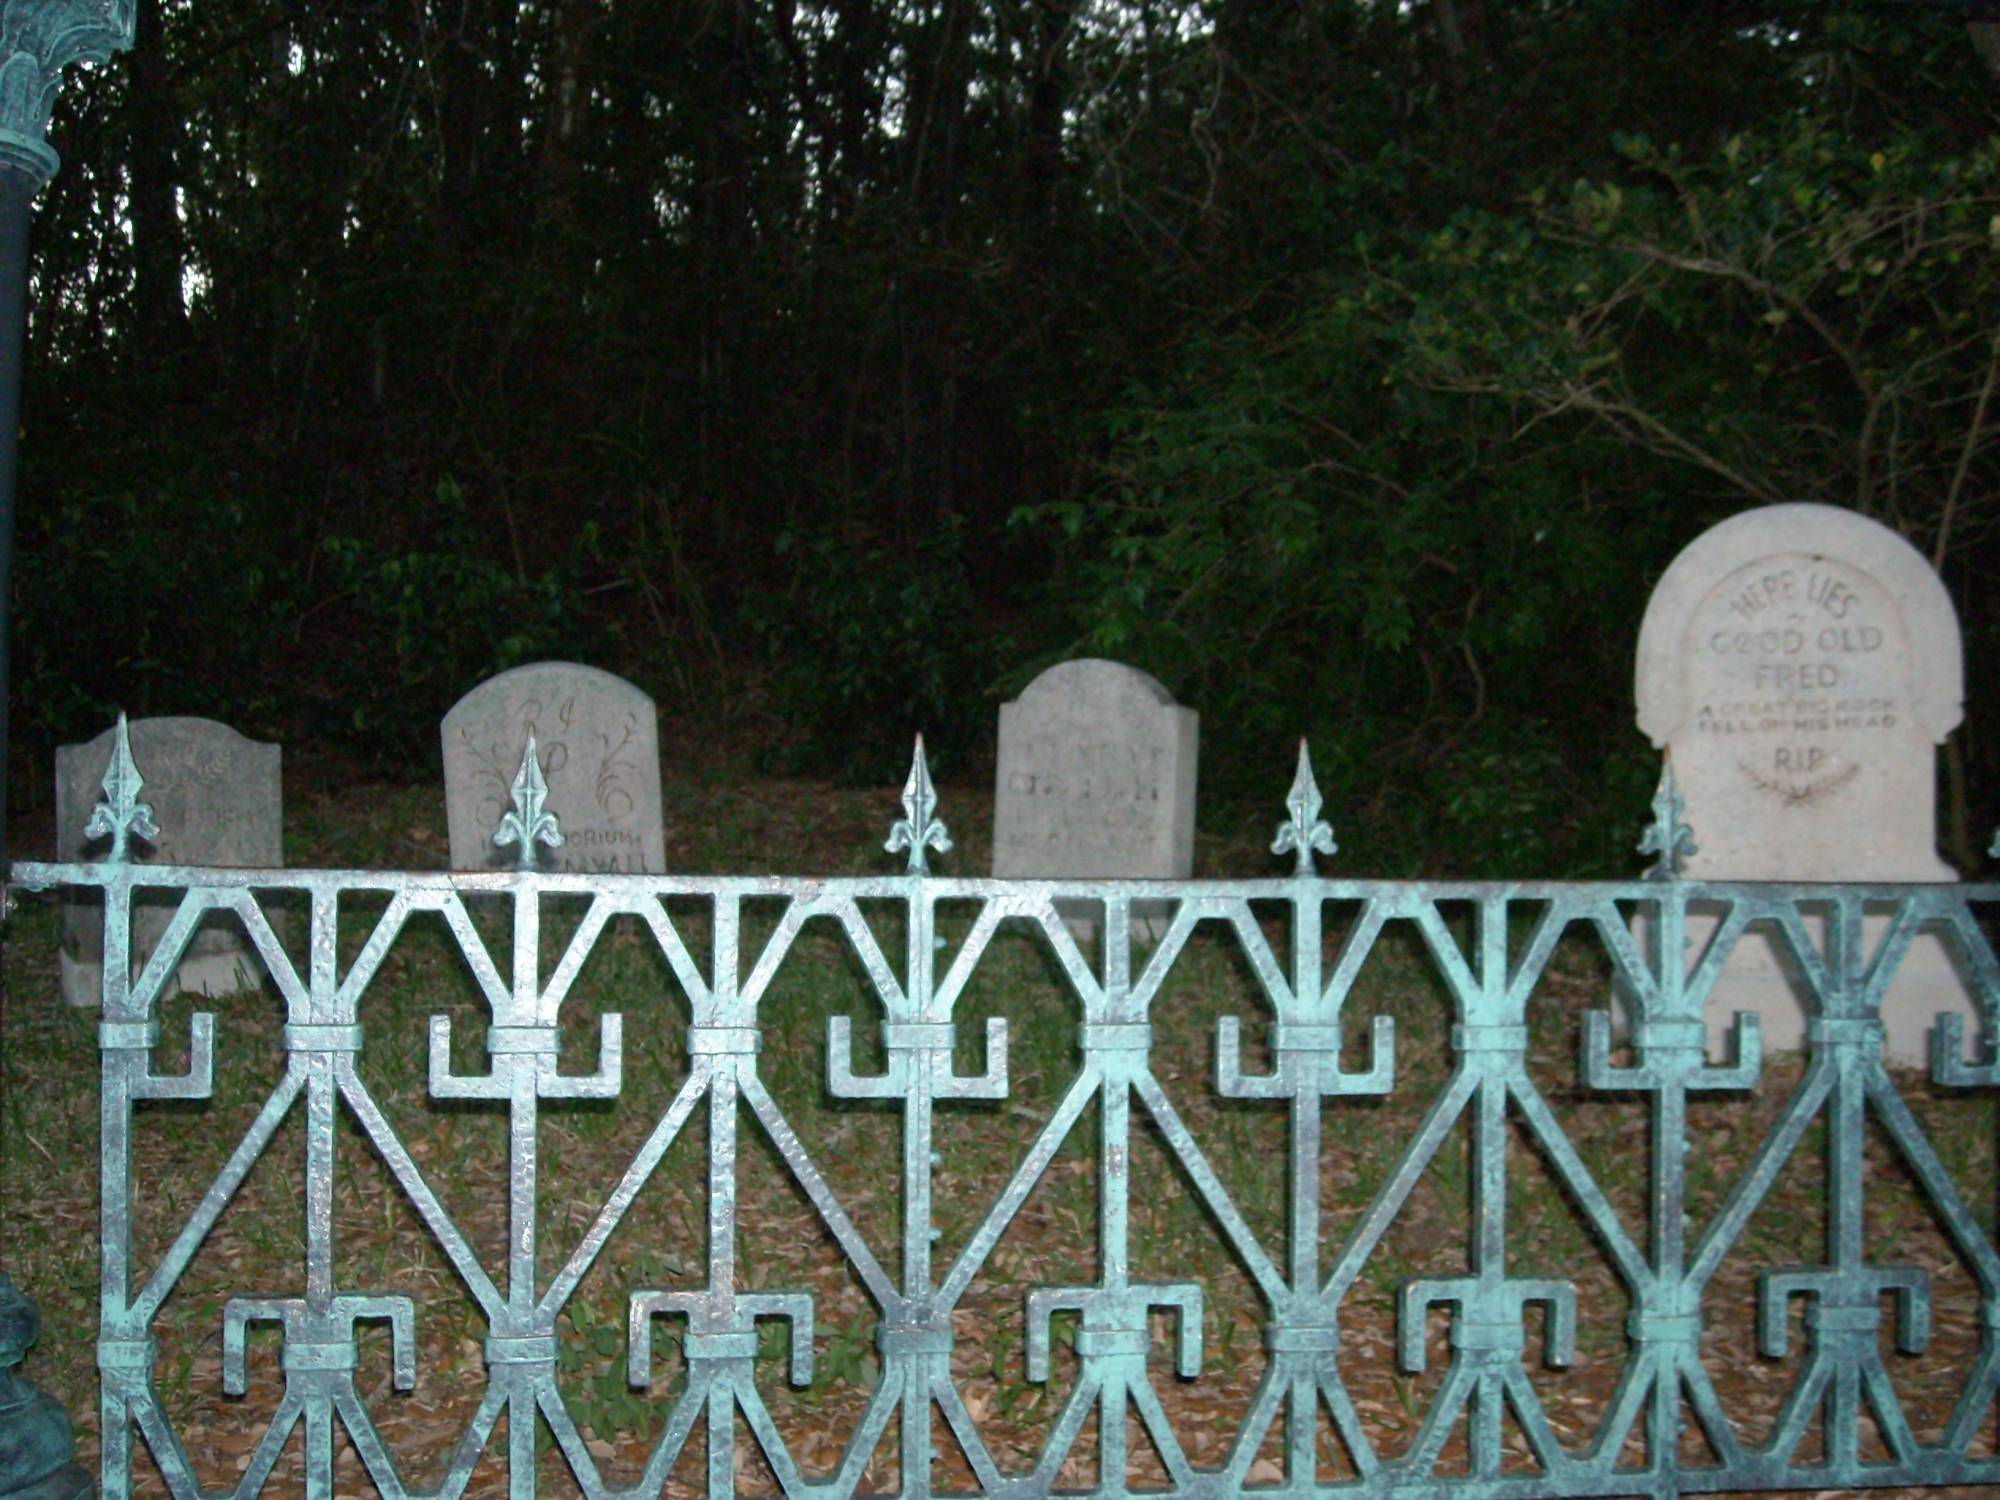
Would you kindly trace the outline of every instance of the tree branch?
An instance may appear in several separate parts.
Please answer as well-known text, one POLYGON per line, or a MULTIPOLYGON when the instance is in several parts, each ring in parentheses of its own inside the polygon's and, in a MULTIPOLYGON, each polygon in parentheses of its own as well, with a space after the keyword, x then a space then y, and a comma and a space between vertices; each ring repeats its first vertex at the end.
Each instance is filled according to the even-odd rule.
POLYGON ((1570 408, 1591 413, 1612 426, 1632 433, 1653 451, 1688 462, 1707 471, 1763 503, 1776 503, 1785 497, 1738 470, 1685 437, 1647 411, 1623 401, 1606 400, 1587 388, 1572 388, 1564 394, 1556 409, 1570 408))
POLYGON ((1709 257, 1682 256, 1650 244, 1626 242, 1616 248, 1673 269, 1735 281, 1783 307, 1816 333, 1841 361, 1857 388, 1866 393, 1870 388, 1868 377, 1855 355, 1824 320, 1796 295, 1736 263, 1709 257))
POLYGON ((2000 333, 1996 333, 1973 415, 1953 473, 1942 512, 1931 561, 1934 570, 1941 570, 1961 491, 1973 457, 1978 448, 1987 410, 2000 372, 2000 333))

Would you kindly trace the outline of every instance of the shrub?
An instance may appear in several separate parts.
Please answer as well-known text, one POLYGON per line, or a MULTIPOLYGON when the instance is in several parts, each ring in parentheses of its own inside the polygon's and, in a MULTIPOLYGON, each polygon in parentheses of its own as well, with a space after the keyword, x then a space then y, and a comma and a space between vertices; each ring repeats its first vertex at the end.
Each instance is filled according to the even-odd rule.
POLYGON ((916 545, 897 546, 874 534, 787 530, 775 542, 779 556, 790 563, 791 581, 784 595, 749 604, 745 617, 769 654, 774 705, 789 721, 790 734, 765 757, 777 768, 876 780, 907 762, 913 735, 923 732, 934 766, 983 743, 991 731, 981 701, 1000 649, 979 627, 956 519, 947 516, 943 524, 916 545))

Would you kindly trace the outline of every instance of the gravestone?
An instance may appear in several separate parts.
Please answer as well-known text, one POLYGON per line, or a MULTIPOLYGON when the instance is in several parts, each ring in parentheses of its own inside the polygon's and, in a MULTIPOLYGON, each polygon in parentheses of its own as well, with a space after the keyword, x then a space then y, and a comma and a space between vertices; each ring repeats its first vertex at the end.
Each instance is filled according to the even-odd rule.
MULTIPOLYGON (((282 867, 281 746, 248 739, 225 724, 198 716, 133 719, 128 725, 132 757, 145 783, 140 797, 151 805, 159 832, 155 841, 135 841, 129 851, 134 862, 262 868, 282 867)), ((235 915, 220 912, 203 919, 164 994, 182 990, 214 996, 257 987, 266 969, 235 915)), ((88 742, 57 747, 55 761, 59 859, 95 859, 104 853, 103 841, 87 840, 84 830, 101 795, 117 731, 110 728, 88 742)), ((60 969, 63 998, 74 1006, 100 1003, 103 965, 103 907, 100 893, 79 893, 63 905, 60 969)), ((138 893, 133 901, 133 972, 153 953, 179 901, 178 895, 138 893)), ((282 939, 286 930, 279 914, 272 917, 282 939)))
MULTIPOLYGON (((1199 719, 1146 672, 1103 659, 1081 659, 1049 668, 1000 709, 993 870, 999 877, 1185 879, 1191 874, 1199 719)), ((1135 903, 1135 921, 1152 928, 1169 909, 1168 903, 1135 903)), ((1089 914, 1065 910, 1073 928, 1089 929, 1089 914)))
POLYGON ((630 682, 599 669, 567 662, 542 662, 500 673, 467 693, 444 717, 441 728, 451 865, 458 870, 512 867, 515 855, 493 844, 493 834, 510 807, 510 791, 529 735, 533 733, 548 788, 545 808, 557 818, 564 843, 541 854, 544 868, 576 872, 665 873, 665 855, 656 709, 650 697, 630 682))
MULTIPOLYGON (((1670 758, 1699 850, 1682 866, 1686 877, 1721 880, 1930 882, 1957 878, 1935 851, 1935 749, 1962 717, 1961 639, 1951 600, 1928 562, 1901 536, 1851 510, 1815 504, 1784 504, 1744 512, 1702 533, 1667 568, 1648 603, 1639 638, 1635 679, 1639 726, 1670 758)), ((1779 938, 1758 928, 1741 939, 1707 1007, 1712 1051, 1732 1011, 1757 1012, 1767 1048, 1797 1048, 1804 1038, 1803 983, 1779 938)), ((1927 932, 1912 945, 1882 1005, 1885 1057, 1922 1064, 1937 1012, 1975 1013, 1946 945, 1927 932)), ((1718 920, 1714 911, 1689 922, 1690 945, 1699 953, 1718 920)), ((1881 915, 1866 923, 1865 950, 1872 954, 1887 924, 1881 915)))

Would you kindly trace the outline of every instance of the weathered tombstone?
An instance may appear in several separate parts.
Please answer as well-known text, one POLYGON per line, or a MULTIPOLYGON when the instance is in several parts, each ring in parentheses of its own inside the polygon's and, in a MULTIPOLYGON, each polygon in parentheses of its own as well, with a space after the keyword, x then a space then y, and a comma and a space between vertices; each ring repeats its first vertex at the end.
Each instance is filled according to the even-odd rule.
MULTIPOLYGON (((1048 668, 1000 710, 993 871, 999 877, 1185 879, 1191 874, 1199 719, 1194 710, 1178 705, 1159 682, 1138 669, 1103 659, 1081 659, 1048 668)), ((1135 905, 1135 919, 1151 926, 1166 909, 1165 902, 1135 905)), ((1086 913, 1067 913, 1075 926, 1090 926, 1086 913)))
MULTIPOLYGON (((1744 512, 1702 533, 1668 567, 1651 596, 1640 631, 1635 679, 1639 727, 1670 757, 1699 849, 1682 867, 1688 878, 1728 880, 1930 882, 1957 878, 1935 851, 1935 747, 1959 723, 1962 704, 1961 641, 1952 601, 1926 560, 1899 535, 1851 510, 1815 504, 1783 504, 1744 512)), ((1778 937, 1755 928, 1740 941, 1707 1006, 1712 1050, 1732 1011, 1756 1012, 1767 1048, 1797 1048, 1803 1039, 1802 981, 1778 937)), ((1946 946, 1927 932, 1911 946, 1882 1005, 1885 1057, 1911 1064, 1926 1060, 1928 1034, 1939 1011, 1975 1014, 1946 946)), ((1689 944, 1699 952, 1718 918, 1689 921, 1689 944)), ((1887 924, 1882 915, 1866 923, 1865 948, 1872 954, 1887 924)))
POLYGON ((493 834, 510 806, 510 792, 528 736, 533 733, 548 786, 546 809, 558 818, 563 844, 546 851, 544 868, 578 872, 664 873, 666 869, 656 710, 650 697, 627 681, 600 669, 568 662, 542 662, 504 671, 468 692, 444 717, 441 728, 451 865, 459 870, 511 867, 515 857, 493 844, 493 834))
MULTIPOLYGON (((160 717, 129 721, 131 756, 145 780, 143 798, 152 806, 159 837, 132 845, 130 856, 138 863, 274 868, 282 866, 281 746, 249 739, 223 723, 200 717, 160 717)), ((261 984, 266 969, 236 917, 225 913, 208 916, 194 934, 168 989, 221 996, 261 984)), ((57 747, 56 796, 59 859, 83 861, 104 852, 85 833, 114 750, 115 728, 87 742, 57 747)), ((96 1005, 100 1002, 103 970, 103 907, 100 892, 94 902, 80 895, 64 902, 60 967, 63 998, 74 1006, 96 1005)), ((133 900, 134 971, 151 956, 180 900, 177 894, 140 894, 133 900)))

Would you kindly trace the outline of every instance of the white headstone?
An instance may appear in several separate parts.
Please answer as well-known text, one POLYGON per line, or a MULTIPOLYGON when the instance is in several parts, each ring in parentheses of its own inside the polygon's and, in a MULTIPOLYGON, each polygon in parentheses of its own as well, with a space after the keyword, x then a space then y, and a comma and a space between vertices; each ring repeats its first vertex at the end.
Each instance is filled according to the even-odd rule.
MULTIPOLYGON (((133 842, 129 854, 136 863, 272 868, 282 867, 281 746, 248 739, 223 723, 199 717, 159 717, 129 721, 132 758, 145 782, 139 797, 152 807, 159 838, 133 842)), ((220 996, 259 985, 266 968, 233 914, 209 916, 195 932, 168 989, 220 996)), ((103 855, 102 841, 87 841, 84 830, 102 791, 117 731, 109 729, 88 742, 57 747, 55 760, 59 859, 86 860, 103 855)), ((67 900, 63 908, 61 987, 66 1002, 84 1007, 100 1002, 103 964, 103 906, 99 900, 67 900)), ((134 973, 152 954, 179 901, 176 895, 139 893, 133 900, 134 973)))
MULTIPOLYGON (((1195 711, 1177 704, 1161 684, 1142 671, 1109 660, 1081 659, 1049 668, 1000 709, 993 870, 999 877, 1184 879, 1191 874, 1199 720, 1195 711)), ((1136 914, 1149 925, 1159 914, 1149 909, 1136 914)), ((1079 912, 1072 925, 1090 925, 1079 912)))
MULTIPOLYGON (((1959 723, 1962 703, 1962 645, 1952 601, 1926 560, 1901 536, 1851 510, 1816 504, 1784 504, 1743 512, 1701 534, 1670 565, 1651 596, 1639 636, 1635 684, 1640 728, 1670 757, 1699 850, 1682 867, 1689 879, 1926 882, 1957 878, 1935 851, 1935 747, 1959 723)), ((1756 931, 1741 941, 1708 1006, 1712 1041, 1733 1010, 1757 1011, 1767 1047, 1796 1048, 1804 1040, 1798 978, 1776 939, 1756 931)), ((1921 1064, 1938 1011, 1974 1012, 1944 945, 1927 933, 1911 948, 1882 1007, 1887 1057, 1921 1064)), ((1872 953, 1886 918, 1871 922, 1863 939, 1872 953)), ((1713 918, 1689 932, 1698 949, 1713 929, 1713 918)))
POLYGON ((548 786, 546 809, 557 818, 564 842, 540 855, 542 868, 584 872, 664 873, 666 869, 656 710, 650 697, 626 680, 590 666, 546 661, 502 672, 467 693, 444 717, 441 728, 450 855, 453 869, 470 870, 512 867, 516 855, 493 844, 493 835, 510 806, 510 790, 529 734, 533 733, 548 786))

